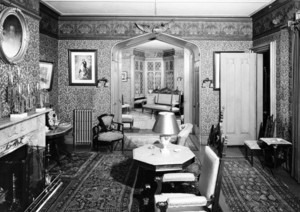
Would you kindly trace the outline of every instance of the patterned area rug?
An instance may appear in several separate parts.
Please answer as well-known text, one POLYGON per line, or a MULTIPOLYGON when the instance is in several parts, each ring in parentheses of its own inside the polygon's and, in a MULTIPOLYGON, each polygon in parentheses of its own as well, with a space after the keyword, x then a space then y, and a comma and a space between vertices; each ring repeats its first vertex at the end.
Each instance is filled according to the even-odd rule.
POLYGON ((131 210, 133 190, 138 169, 132 159, 124 155, 115 152, 115 153, 106 154, 100 153, 96 154, 94 158, 88 162, 85 169, 75 178, 71 179, 63 178, 64 183, 50 200, 44 206, 41 211, 53 212, 61 211, 59 212, 70 211, 105 211, 116 212, 129 211, 131 210))
POLYGON ((268 170, 262 168, 259 162, 257 160, 252 168, 249 162, 244 159, 233 159, 225 162, 222 185, 222 189, 226 202, 233 212, 279 212, 283 211, 288 212, 296 212, 300 211, 300 200, 294 195, 289 190, 287 186, 274 176, 271 175, 268 170))
POLYGON ((96 157, 97 153, 93 152, 76 152, 78 153, 72 155, 72 158, 64 157, 60 160, 61 164, 61 166, 57 166, 56 164, 51 164, 49 168, 50 173, 53 174, 60 172, 63 177, 69 178, 73 178, 77 177, 82 174, 82 173, 91 162, 96 157))

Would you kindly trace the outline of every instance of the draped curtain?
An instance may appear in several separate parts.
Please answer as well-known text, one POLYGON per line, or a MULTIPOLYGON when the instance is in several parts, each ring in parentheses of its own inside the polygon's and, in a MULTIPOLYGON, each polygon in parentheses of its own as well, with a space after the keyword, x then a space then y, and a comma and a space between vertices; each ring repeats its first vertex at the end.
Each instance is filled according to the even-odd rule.
POLYGON ((293 79, 292 110, 293 117, 292 120, 293 121, 292 126, 293 127, 292 132, 293 149, 292 170, 292 176, 298 181, 296 182, 300 182, 300 46, 299 35, 300 23, 297 23, 293 28, 292 26, 293 36, 292 45, 293 49, 292 54, 293 79))

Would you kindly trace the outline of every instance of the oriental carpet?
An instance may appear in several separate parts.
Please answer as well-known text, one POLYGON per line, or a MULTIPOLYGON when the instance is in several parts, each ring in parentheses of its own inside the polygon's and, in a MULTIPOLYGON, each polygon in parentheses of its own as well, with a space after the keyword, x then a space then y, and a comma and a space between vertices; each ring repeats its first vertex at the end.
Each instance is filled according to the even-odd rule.
POLYGON ((223 175, 222 188, 221 186, 225 199, 225 201, 233 212, 284 212, 296 212, 300 211, 300 199, 291 192, 288 187, 277 178, 271 174, 269 170, 263 168, 258 160, 255 160, 253 168, 248 161, 243 158, 239 159, 235 158, 236 159, 228 159, 225 163, 223 175))
POLYGON ((54 195, 44 206, 40 211, 58 212, 73 211, 102 211, 121 212, 130 211, 131 209, 133 190, 138 169, 131 158, 120 153, 116 152, 107 154, 103 153, 99 153, 89 161, 89 163, 77 177, 71 179, 63 177, 63 184, 54 195))

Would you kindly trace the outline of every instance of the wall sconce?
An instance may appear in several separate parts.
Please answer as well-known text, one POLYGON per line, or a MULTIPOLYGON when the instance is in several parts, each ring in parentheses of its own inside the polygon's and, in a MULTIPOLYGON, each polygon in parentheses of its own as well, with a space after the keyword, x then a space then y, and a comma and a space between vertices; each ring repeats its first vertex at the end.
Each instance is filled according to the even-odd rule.
POLYGON ((205 88, 204 84, 205 85, 207 83, 209 83, 209 87, 208 85, 209 88, 213 88, 213 80, 208 79, 210 78, 205 78, 202 83, 202 86, 200 87, 205 88))
POLYGON ((177 77, 177 81, 182 81, 184 79, 181 77, 177 77))
POLYGON ((108 87, 109 85, 108 79, 107 79, 104 77, 100 78, 102 79, 98 79, 97 84, 98 89, 101 85, 101 82, 105 82, 103 84, 103 87, 108 87))

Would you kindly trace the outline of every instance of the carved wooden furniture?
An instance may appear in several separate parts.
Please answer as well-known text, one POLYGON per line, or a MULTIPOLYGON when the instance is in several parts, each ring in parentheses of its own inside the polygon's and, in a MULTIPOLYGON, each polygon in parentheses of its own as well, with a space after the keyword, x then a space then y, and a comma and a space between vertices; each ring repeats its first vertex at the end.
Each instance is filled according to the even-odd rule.
POLYGON ((103 114, 98 117, 98 119, 99 123, 95 126, 93 128, 93 147, 98 150, 99 145, 100 146, 109 146, 110 151, 113 152, 114 148, 115 148, 115 144, 121 141, 122 143, 122 152, 124 148, 124 134, 123 129, 124 127, 122 123, 115 122, 113 121, 114 115, 115 114, 103 114))
POLYGON ((142 105, 142 112, 144 112, 144 109, 148 109, 151 110, 152 114, 154 112, 166 111, 170 112, 179 113, 180 115, 180 110, 181 96, 180 92, 176 90, 174 91, 170 89, 166 88, 162 89, 153 91, 154 94, 153 94, 155 98, 153 103, 148 101, 148 99, 146 104, 142 105))
POLYGON ((272 115, 268 117, 267 116, 266 124, 264 127, 262 122, 260 126, 260 130, 258 140, 249 140, 244 141, 245 151, 245 156, 248 160, 249 159, 248 154, 248 150, 250 154, 250 162, 253 167, 253 157, 255 153, 261 153, 261 148, 259 144, 261 143, 259 140, 262 137, 269 138, 267 137, 272 137, 274 136, 275 122, 277 120, 273 120, 273 115, 272 115))
POLYGON ((129 113, 130 108, 130 104, 124 102, 124 98, 122 94, 122 110, 125 109, 127 114, 128 113, 129 113))
MULTIPOLYGON (((61 124, 61 126, 59 125, 58 124, 57 128, 51 130, 46 133, 46 143, 47 147, 46 149, 47 155, 55 161, 56 161, 58 165, 61 165, 60 160, 60 156, 63 154, 69 157, 71 157, 71 153, 67 150, 65 142, 65 135, 73 129, 71 128, 73 128, 71 124, 67 125, 61 124)), ((47 161, 50 158, 46 158, 47 161)), ((49 163, 49 161, 46 162, 49 163)))
POLYGON ((262 143, 260 146, 263 152, 264 160, 264 161, 263 165, 267 166, 273 169, 288 161, 288 154, 292 146, 293 145, 289 142, 281 138, 260 138, 260 141, 262 141, 262 143))

